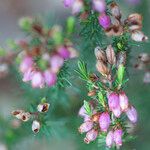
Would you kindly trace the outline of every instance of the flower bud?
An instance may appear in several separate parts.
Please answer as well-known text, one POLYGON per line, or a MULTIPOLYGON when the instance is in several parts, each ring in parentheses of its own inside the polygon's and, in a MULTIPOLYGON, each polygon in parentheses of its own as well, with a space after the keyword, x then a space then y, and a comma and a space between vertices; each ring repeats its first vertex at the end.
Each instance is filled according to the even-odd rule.
POLYGON ((72 6, 72 5, 74 1, 75 0, 64 0, 63 2, 65 7, 69 7, 72 6))
POLYGON ((113 3, 112 2, 110 6, 112 15, 117 19, 120 20, 121 16, 121 13, 118 5, 114 2, 113 3))
POLYGON ((88 144, 96 139, 98 135, 98 131, 94 129, 90 130, 88 133, 87 131, 86 138, 85 136, 84 142, 88 144))
POLYGON ((123 91, 119 93, 119 100, 121 109, 123 112, 127 110, 128 108, 128 98, 125 93, 125 91, 124 93, 123 91))
POLYGON ((109 131, 106 137, 106 144, 108 148, 111 148, 113 144, 114 141, 113 136, 113 131, 109 131))
POLYGON ((66 47, 62 46, 60 47, 59 47, 58 51, 59 55, 65 59, 68 59, 70 56, 70 52, 66 47))
POLYGON ((32 18, 28 17, 24 17, 19 20, 19 25, 23 30, 28 31, 30 30, 33 22, 32 18))
POLYGON ((93 122, 91 121, 87 121, 85 122, 80 126, 78 130, 79 130, 80 133, 82 133, 90 131, 93 127, 93 122))
POLYGON ((97 60, 99 60, 103 62, 106 62, 106 56, 104 51, 103 50, 102 51, 100 47, 96 47, 94 51, 95 53, 95 57, 96 55, 97 60))
POLYGON ((144 33, 140 31, 137 30, 137 31, 132 32, 131 36, 132 40, 133 40, 137 42, 147 41, 148 39, 148 37, 144 35, 144 33))
POLYGON ((40 129, 41 126, 40 125, 39 121, 35 120, 34 120, 32 124, 32 130, 34 133, 38 133, 40 129))
POLYGON ((130 106, 126 112, 126 114, 129 119, 132 123, 136 123, 137 121, 137 113, 136 109, 132 106, 130 106))
POLYGON ((101 61, 98 60, 96 64, 96 67, 99 72, 104 76, 109 75, 109 70, 107 66, 101 61))
POLYGON ((49 109, 50 104, 48 103, 42 103, 37 106, 37 110, 40 112, 43 112, 44 113, 48 111, 49 109))
POLYGON ((100 15, 98 19, 99 20, 99 24, 105 29, 108 29, 106 28, 110 27, 111 23, 111 20, 109 16, 104 13, 100 15))
POLYGON ((112 65, 116 63, 116 58, 114 50, 112 46, 110 45, 109 45, 106 50, 106 53, 107 59, 110 65, 111 63, 112 65))
POLYGON ((83 8, 83 1, 81 0, 76 0, 73 2, 72 9, 72 14, 78 14, 80 11, 81 13, 81 11, 83 8))
POLYGON ((71 16, 72 17, 68 17, 67 22, 67 32, 69 35, 73 33, 75 28, 75 21, 76 23, 75 17, 71 16))
POLYGON ((121 64, 118 66, 117 77, 119 84, 122 84, 125 72, 125 67, 121 64))
POLYGON ((51 69, 54 73, 57 73, 62 66, 63 66, 64 62, 64 60, 61 56, 57 55, 53 55, 50 59, 50 63, 51 69))
POLYGON ((46 85, 50 87, 56 84, 57 79, 57 75, 51 71, 50 70, 46 70, 44 73, 44 75, 45 83, 48 84, 46 85))
POLYGON ((101 131, 106 132, 108 129, 110 125, 111 120, 110 122, 110 116, 108 112, 103 112, 100 116, 99 120, 99 124, 101 131))
POLYGON ((50 36, 51 36, 53 40, 56 45, 60 45, 62 42, 63 38, 62 31, 62 27, 58 25, 54 25, 51 30, 51 32, 50 36))
POLYGON ((100 13, 101 13, 105 12, 106 8, 106 4, 105 0, 94 0, 92 1, 93 5, 93 8, 100 13))
POLYGON ((42 88, 44 85, 44 78, 41 72, 36 71, 36 72, 33 73, 32 80, 31 79, 32 83, 32 87, 35 88, 42 88))
POLYGON ((117 146, 122 146, 122 137, 123 133, 122 129, 118 129, 114 131, 114 142, 115 142, 117 146))
POLYGON ((110 110, 117 108, 119 105, 119 98, 118 94, 113 92, 114 93, 109 94, 108 97, 108 103, 110 110))
POLYGON ((20 65, 20 71, 23 73, 25 73, 28 69, 32 67, 33 63, 34 63, 32 57, 28 56, 27 55, 24 59, 23 57, 23 60, 20 65))

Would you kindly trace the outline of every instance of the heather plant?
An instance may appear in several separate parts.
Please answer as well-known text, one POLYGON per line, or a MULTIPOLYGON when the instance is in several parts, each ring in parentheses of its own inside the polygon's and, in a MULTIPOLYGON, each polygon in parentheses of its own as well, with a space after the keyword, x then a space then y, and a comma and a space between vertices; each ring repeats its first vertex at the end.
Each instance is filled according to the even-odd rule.
MULTIPOLYGON (((66 19, 65 25, 49 25, 40 18, 25 17, 20 19, 19 25, 24 34, 23 38, 8 40, 8 47, 9 51, 5 53, 5 48, 0 47, 0 78, 4 77, 12 71, 11 75, 16 77, 24 96, 27 101, 25 106, 12 110, 12 121, 7 124, 7 129, 2 132, 5 138, 6 143, 11 146, 21 137, 29 135, 35 135, 41 139, 44 135, 48 138, 55 133, 65 137, 65 134, 70 133, 70 127, 74 130, 73 134, 78 132, 84 135, 83 143, 89 147, 92 143, 96 143, 99 148, 106 149, 120 149, 126 142, 134 140, 136 137, 133 132, 139 119, 138 111, 134 105, 135 97, 132 101, 126 89, 130 78, 128 71, 130 62, 130 53, 133 48, 142 43, 143 44, 148 41, 148 37, 143 33, 143 18, 141 14, 137 13, 130 14, 126 17, 120 8, 117 0, 64 0, 63 3, 66 8, 71 8, 72 15, 66 19), (78 112, 75 101, 71 107, 71 102, 77 99, 83 99, 81 107, 78 112), (77 115, 84 121, 79 123, 77 115), (25 133, 27 127, 31 132, 25 133), (14 135, 16 131, 18 136, 14 135), (12 139, 16 137, 16 141, 12 139), (83 93, 86 89, 86 94, 83 93), (65 130, 65 132, 60 132, 65 130)), ((140 69, 145 71, 145 75, 143 80, 146 84, 150 82, 149 64, 150 60, 149 54, 145 53, 141 53, 138 58, 138 62, 135 64, 135 68, 140 69)), ((138 4, 139 0, 127 0, 131 3, 138 4)), ((5 122, 1 118, 0 122, 5 122)), ((80 140, 80 136, 76 138, 80 140)))

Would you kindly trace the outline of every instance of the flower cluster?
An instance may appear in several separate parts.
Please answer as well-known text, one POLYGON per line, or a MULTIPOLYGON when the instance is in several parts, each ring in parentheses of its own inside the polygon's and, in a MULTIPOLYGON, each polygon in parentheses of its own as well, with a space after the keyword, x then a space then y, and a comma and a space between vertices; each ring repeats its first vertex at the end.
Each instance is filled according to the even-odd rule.
POLYGON ((45 86, 46 85, 50 87, 56 84, 57 80, 57 76, 64 64, 67 59, 73 58, 77 56, 77 53, 72 44, 63 34, 62 28, 60 26, 56 25, 50 28, 44 28, 44 25, 30 18, 22 18, 20 22, 20 26, 27 32, 29 33, 29 38, 28 36, 26 40, 23 40, 17 41, 18 45, 23 51, 18 56, 21 61, 20 62, 20 71, 23 75, 23 81, 26 82, 31 81, 32 87, 35 88, 41 88, 45 86))
POLYGON ((150 65, 150 55, 147 53, 140 53, 138 57, 138 60, 134 67, 139 70, 144 70, 145 73, 143 78, 143 82, 146 83, 150 83, 150 69, 149 71, 150 65))
POLYGON ((27 112, 23 110, 16 110, 12 112, 12 115, 16 117, 18 119, 24 122, 26 122, 30 120, 31 118, 33 119, 32 126, 32 130, 34 133, 38 133, 41 127, 41 122, 40 124, 39 118, 38 120, 40 114, 38 113, 46 113, 49 109, 50 104, 48 103, 44 103, 46 102, 42 103, 37 106, 37 110, 39 111, 35 112, 27 112))
POLYGON ((84 118, 84 123, 79 127, 79 131, 80 133, 84 133, 87 132, 84 141, 88 144, 93 141, 97 138, 99 134, 106 133, 106 144, 109 148, 113 146, 114 142, 116 145, 117 146, 122 146, 122 140, 124 132, 123 129, 122 125, 119 122, 115 121, 114 120, 121 117, 121 114, 125 112, 128 118, 132 123, 136 123, 137 121, 137 114, 136 109, 132 106, 128 104, 128 99, 125 93, 123 92, 122 91, 119 95, 115 93, 111 93, 108 98, 108 106, 109 107, 105 106, 105 111, 100 111, 96 109, 96 105, 95 107, 92 107, 90 103, 89 104, 91 108, 91 114, 88 114, 87 109, 85 105, 81 107, 80 112, 79 110, 79 115, 84 118))
POLYGON ((80 74, 81 78, 87 81, 88 88, 89 90, 88 95, 92 101, 88 102, 84 100, 84 106, 79 110, 79 115, 84 118, 84 122, 79 128, 79 132, 82 133, 86 132, 86 136, 84 140, 86 143, 90 143, 92 141, 96 140, 100 135, 104 135, 104 138, 106 142, 107 147, 112 147, 116 146, 118 147, 122 146, 122 142, 126 137, 128 133, 127 129, 127 125, 128 120, 132 123, 134 125, 137 121, 137 112, 133 105, 131 105, 126 94, 123 90, 123 86, 126 82, 124 78, 125 74, 126 52, 124 51, 116 53, 112 45, 108 45, 105 51, 98 47, 95 48, 95 55, 97 60, 96 65, 97 70, 102 75, 99 77, 95 74, 88 73, 85 64, 81 62, 78 63, 79 69, 78 73, 80 74), (125 118, 126 115, 128 119, 127 121, 125 118))
POLYGON ((131 35, 131 39, 138 42, 144 41, 148 40, 148 37, 144 35, 145 34, 141 31, 142 27, 142 16, 140 14, 136 13, 131 14, 123 21, 121 20, 122 16, 119 6, 115 2, 111 2, 109 8, 110 8, 110 12, 111 22, 109 27, 106 27, 105 23, 106 24, 108 23, 108 19, 104 16, 100 21, 99 19, 100 24, 105 30, 106 35, 109 36, 119 36, 124 34, 125 33, 130 33, 131 35))
MULTIPOLYGON (((91 0, 91 2, 88 2, 84 0, 64 0, 64 3, 65 7, 71 7, 72 9, 72 13, 76 15, 81 13, 81 16, 85 16, 88 15, 89 11, 93 10, 94 11, 101 14, 99 15, 102 16, 106 14, 106 7, 107 5, 105 0, 91 0)), ((110 19, 106 16, 106 18, 108 19, 108 23, 109 21, 110 19)), ((110 24, 106 25, 108 26, 110 24)))
POLYGON ((145 41, 149 38, 146 36, 145 36, 143 32, 141 31, 142 27, 142 17, 140 14, 136 13, 134 13, 128 16, 127 19, 123 20, 121 19, 122 17, 122 15, 119 7, 117 3, 112 1, 112 2, 107 3, 107 1, 105 0, 92 0, 91 2, 87 2, 83 0, 64 0, 64 5, 67 7, 72 7, 72 10, 73 14, 80 14, 80 18, 82 19, 82 18, 86 19, 90 14, 92 15, 96 15, 98 19, 98 21, 100 25, 104 30, 107 36, 119 36, 124 34, 125 33, 129 33, 131 34, 131 38, 135 41, 145 41), (91 10, 95 12, 97 13, 95 14, 91 14, 91 10), (92 2, 92 6, 91 4, 92 2))

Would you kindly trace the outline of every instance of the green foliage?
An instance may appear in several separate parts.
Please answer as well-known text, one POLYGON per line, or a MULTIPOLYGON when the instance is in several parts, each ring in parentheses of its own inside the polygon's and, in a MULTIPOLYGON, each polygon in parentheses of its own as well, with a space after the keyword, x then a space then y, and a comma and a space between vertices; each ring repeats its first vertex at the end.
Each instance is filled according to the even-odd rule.
POLYGON ((84 109, 85 109, 87 114, 90 116, 92 115, 92 112, 89 102, 88 102, 84 100, 84 109))
POLYGON ((82 61, 78 61, 78 70, 75 71, 79 74, 79 75, 82 80, 88 81, 89 79, 89 73, 88 73, 86 64, 82 61))

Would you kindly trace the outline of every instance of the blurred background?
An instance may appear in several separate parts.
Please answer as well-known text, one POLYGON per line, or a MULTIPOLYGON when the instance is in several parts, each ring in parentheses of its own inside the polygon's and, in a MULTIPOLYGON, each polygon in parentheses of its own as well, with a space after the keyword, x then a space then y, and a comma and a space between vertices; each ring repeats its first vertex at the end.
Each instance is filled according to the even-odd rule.
MULTIPOLYGON (((10 112, 15 109, 23 107, 28 105, 30 100, 26 101, 26 98, 23 97, 23 92, 18 84, 17 80, 14 80, 13 75, 10 73, 7 77, 0 79, 0 150, 56 150, 90 150, 99 149, 95 146, 96 143, 89 145, 85 145, 83 142, 83 136, 78 135, 77 128, 81 122, 77 116, 77 113, 82 103, 83 98, 86 93, 86 89, 83 84, 80 90, 69 91, 69 88, 67 91, 69 94, 69 106, 65 106, 68 108, 59 109, 56 113, 59 117, 60 114, 71 118, 66 125, 69 129, 64 131, 60 137, 54 134, 50 137, 47 138, 43 136, 39 138, 37 138, 27 130, 21 131, 24 136, 20 136, 16 129, 16 131, 12 133, 11 126, 19 126, 19 123, 15 120, 11 120, 10 112), (80 91, 82 89, 84 94, 81 95, 80 91), (62 111, 63 113, 59 112, 62 111)), ((14 38, 16 39, 22 37, 22 33, 18 26, 18 19, 25 16, 32 16, 43 15, 50 16, 53 23, 60 23, 64 21, 70 14, 70 10, 64 8, 62 0, 0 0, 0 45, 5 46, 5 41, 9 38, 14 38)), ((138 71, 131 66, 137 63, 137 59, 136 59, 141 52, 145 52, 150 53, 150 43, 145 43, 132 49, 131 56, 131 65, 129 68, 130 81, 127 86, 126 90, 131 102, 134 104, 138 111, 139 115, 139 121, 135 130, 135 134, 137 135, 137 139, 131 142, 125 144, 122 149, 127 150, 150 150, 150 116, 149 118, 150 110, 150 84, 143 83, 144 71, 138 71)), ((133 12, 137 12, 142 14, 144 19, 144 25, 143 30, 149 38, 150 36, 150 18, 149 20, 150 12, 150 0, 122 0, 119 2, 122 9, 123 16, 127 16, 129 14, 133 12)), ((88 62, 94 67, 94 63, 88 62)), ((61 125, 59 128, 59 121, 58 123, 58 128, 62 129, 61 125)), ((87 51, 87 55, 91 52, 87 51)), ((59 108, 62 106, 56 106, 59 108)))

